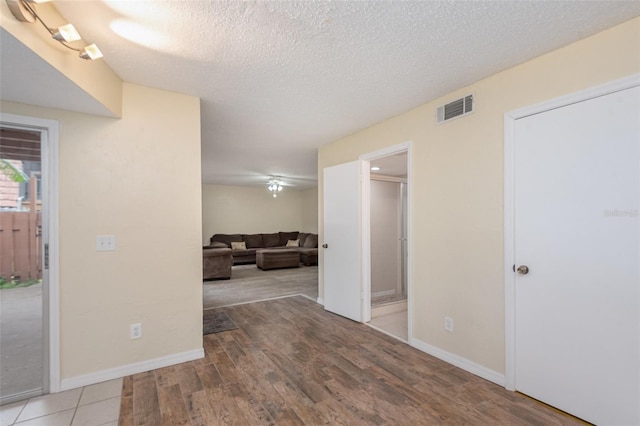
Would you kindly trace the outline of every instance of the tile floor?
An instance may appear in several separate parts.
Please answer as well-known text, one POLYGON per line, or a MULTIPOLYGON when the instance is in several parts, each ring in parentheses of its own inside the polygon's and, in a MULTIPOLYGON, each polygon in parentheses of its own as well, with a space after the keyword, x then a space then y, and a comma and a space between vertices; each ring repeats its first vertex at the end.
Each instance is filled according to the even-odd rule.
POLYGON ((57 393, 42 396, 0 407, 0 426, 18 425, 23 426, 117 426, 119 415, 122 386, 123 379, 116 379, 110 381, 57 393))
POLYGON ((397 312, 379 316, 374 318, 368 323, 373 327, 406 341, 408 340, 408 327, 407 310, 403 311, 397 312))

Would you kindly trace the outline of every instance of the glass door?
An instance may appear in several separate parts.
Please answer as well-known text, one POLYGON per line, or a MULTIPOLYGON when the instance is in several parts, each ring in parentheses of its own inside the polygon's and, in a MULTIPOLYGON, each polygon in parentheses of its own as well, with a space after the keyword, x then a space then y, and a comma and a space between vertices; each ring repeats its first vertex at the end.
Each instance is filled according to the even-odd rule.
POLYGON ((47 392, 47 382, 46 319, 45 310, 47 295, 46 280, 43 274, 43 213, 46 218, 46 208, 43 204, 42 189, 42 148, 40 131, 2 125, 0 129, 0 365, 0 403, 5 404, 39 395, 47 392))

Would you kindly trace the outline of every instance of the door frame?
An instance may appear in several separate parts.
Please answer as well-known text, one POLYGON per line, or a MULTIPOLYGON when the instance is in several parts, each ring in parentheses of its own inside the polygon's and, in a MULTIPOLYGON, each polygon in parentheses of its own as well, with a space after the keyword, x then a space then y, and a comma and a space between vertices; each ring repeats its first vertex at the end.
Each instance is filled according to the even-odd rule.
MULTIPOLYGON (((412 141, 408 141, 403 143, 391 146, 372 152, 360 155, 358 159, 368 162, 380 158, 404 152, 407 153, 407 248, 407 299, 408 341, 410 345, 414 346, 413 339, 412 304, 413 295, 412 276, 412 210, 412 198, 413 184, 412 171, 412 141)), ((366 255, 364 258, 366 263, 363 268, 368 277, 368 304, 370 309, 371 280, 370 279, 371 270, 370 257, 370 222, 367 227, 363 227, 363 238, 362 245, 366 255)), ((363 208, 366 208, 368 216, 370 216, 370 199, 363 203, 363 208)), ((362 184, 367 186, 367 194, 370 193, 370 179, 362 184)))
POLYGON ((640 86, 640 74, 635 74, 630 76, 533 105, 505 113, 504 118, 504 254, 505 316, 505 388, 512 391, 516 391, 515 374, 516 367, 515 350, 516 333, 515 328, 515 273, 512 268, 515 263, 515 181, 515 170, 514 166, 515 154, 514 146, 516 142, 514 131, 516 120, 598 97, 640 86))
POLYGON ((28 130, 36 130, 41 132, 41 150, 43 183, 42 192, 43 202, 47 210, 47 218, 43 220, 43 244, 49 243, 49 267, 47 272, 43 266, 43 275, 47 274, 46 284, 43 288, 44 299, 49 302, 43 305, 44 365, 46 373, 43 382, 43 394, 60 392, 60 360, 59 265, 59 166, 59 121, 0 112, 0 124, 28 130))

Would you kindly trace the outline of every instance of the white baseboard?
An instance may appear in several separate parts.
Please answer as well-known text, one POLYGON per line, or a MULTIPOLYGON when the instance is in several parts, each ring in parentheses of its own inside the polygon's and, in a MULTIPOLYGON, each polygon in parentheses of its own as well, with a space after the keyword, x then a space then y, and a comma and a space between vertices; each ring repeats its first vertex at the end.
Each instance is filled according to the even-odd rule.
POLYGON ((323 298, 319 297, 317 299, 317 303, 324 306, 324 303, 323 298))
POLYGON ((43 393, 43 388, 37 388, 39 389, 21 392, 14 394, 8 396, 0 397, 0 405, 10 404, 15 402, 22 401, 35 397, 41 396, 43 393))
POLYGON ((169 366, 202 358, 204 357, 204 348, 170 355, 149 360, 134 363, 70 378, 61 380, 60 391, 62 391, 90 385, 139 373, 169 366))
POLYGON ((396 290, 394 289, 390 289, 392 290, 386 290, 374 292, 371 293, 371 297, 380 297, 385 296, 392 295, 396 293, 396 290))
POLYGON ((414 347, 446 362, 487 380, 504 387, 505 383, 505 378, 504 374, 499 373, 460 356, 453 354, 414 338, 415 339, 410 339, 410 345, 414 347))

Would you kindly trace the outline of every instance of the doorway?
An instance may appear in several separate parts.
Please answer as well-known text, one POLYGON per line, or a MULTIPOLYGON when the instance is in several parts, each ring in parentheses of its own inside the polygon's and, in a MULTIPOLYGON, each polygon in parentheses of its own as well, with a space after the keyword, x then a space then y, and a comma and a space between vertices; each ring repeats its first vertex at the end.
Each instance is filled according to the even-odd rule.
POLYGON ((41 148, 40 131, 1 126, 0 131, 0 226, 0 330, 0 356, 2 360, 0 388, 1 402, 10 402, 41 394, 44 390, 44 317, 43 313, 44 299, 42 275, 42 214, 45 207, 42 202, 41 148))
POLYGON ((406 307, 398 314, 404 322, 401 326, 402 330, 406 330, 406 336, 398 337, 397 331, 387 331, 383 327, 379 330, 410 343, 412 334, 411 311, 411 192, 411 141, 374 152, 361 155, 358 160, 328 167, 323 170, 323 216, 324 232, 322 246, 324 254, 322 265, 324 276, 324 309, 358 322, 366 323, 375 328, 379 328, 371 324, 371 275, 372 271, 370 214, 371 210, 370 195, 371 191, 370 168, 373 161, 398 154, 406 154, 406 207, 404 211, 406 231, 405 253, 402 257, 406 263, 400 270, 404 270, 404 288, 399 292, 406 292, 406 307))
POLYGON ((371 297, 371 320, 369 324, 404 341, 408 341, 407 264, 408 242, 407 227, 407 201, 408 187, 407 182, 408 158, 406 151, 371 160, 370 191, 371 297))
POLYGON ((2 358, 0 389, 0 404, 6 404, 59 390, 59 375, 58 360, 57 210, 57 122, 2 113, 0 117, 0 259, 0 351, 2 358))
POLYGON ((640 195, 640 75, 613 83, 505 116, 505 275, 507 347, 506 384, 508 389, 517 390, 595 424, 639 424, 640 381, 640 217, 638 213, 640 195))

